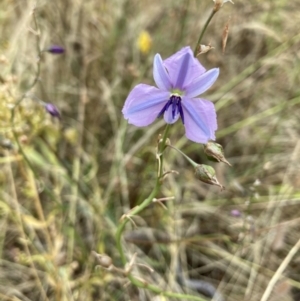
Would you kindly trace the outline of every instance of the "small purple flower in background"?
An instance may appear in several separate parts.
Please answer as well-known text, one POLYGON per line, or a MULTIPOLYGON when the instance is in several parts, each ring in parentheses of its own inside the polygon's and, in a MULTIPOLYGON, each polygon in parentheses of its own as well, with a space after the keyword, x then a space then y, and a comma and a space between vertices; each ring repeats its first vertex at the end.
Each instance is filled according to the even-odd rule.
POLYGON ((241 217, 242 215, 241 211, 237 209, 233 209, 230 211, 230 215, 234 217, 241 217))
POLYGON ((58 110, 56 106, 50 103, 46 103, 45 106, 46 111, 53 117, 60 119, 61 116, 59 111, 58 110))
POLYGON ((166 123, 171 124, 175 123, 180 117, 185 127, 186 137, 195 142, 202 143, 206 143, 210 140, 214 140, 217 127, 217 122, 215 109, 212 102, 196 97, 210 88, 216 80, 219 74, 219 69, 215 68, 206 72, 205 69, 194 56, 190 47, 185 47, 167 59, 163 61, 160 55, 156 54, 154 58, 153 73, 154 80, 158 88, 144 84, 139 84, 131 91, 126 100, 122 112, 129 123, 139 127, 147 126, 163 115, 166 123))
POLYGON ((46 51, 53 54, 62 54, 66 51, 65 50, 62 46, 57 45, 53 45, 51 46, 44 51, 46 51))

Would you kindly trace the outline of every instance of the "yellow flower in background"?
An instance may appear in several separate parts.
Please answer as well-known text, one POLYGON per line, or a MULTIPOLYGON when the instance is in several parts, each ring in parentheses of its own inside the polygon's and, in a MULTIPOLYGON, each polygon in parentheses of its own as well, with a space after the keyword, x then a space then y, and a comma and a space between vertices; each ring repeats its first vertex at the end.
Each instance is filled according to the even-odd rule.
POLYGON ((144 31, 141 31, 137 40, 137 44, 138 48, 139 49, 141 53, 146 54, 150 51, 152 44, 152 40, 150 35, 147 31, 143 30, 144 31))

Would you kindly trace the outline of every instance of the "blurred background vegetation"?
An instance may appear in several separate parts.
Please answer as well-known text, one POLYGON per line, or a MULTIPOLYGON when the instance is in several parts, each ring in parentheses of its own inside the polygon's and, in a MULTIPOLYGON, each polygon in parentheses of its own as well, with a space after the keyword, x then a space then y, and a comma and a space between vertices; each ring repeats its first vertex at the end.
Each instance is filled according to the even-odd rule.
MULTIPOLYGON (((146 129, 128 126, 120 111, 131 88, 139 82, 152 84, 152 62, 154 53, 160 53, 164 59, 188 44, 194 48, 201 30, 213 7, 213 1, 187 0, 102 0, 98 1, 64 0, 38 1, 2 0, 0 4, 0 24, 2 31, 0 38, 0 126, 0 300, 68 300, 75 301, 108 300, 178 300, 157 296, 151 292, 125 284, 129 281, 123 275, 100 268, 91 251, 106 253, 111 257, 115 266, 122 268, 114 237, 120 217, 147 197, 155 182, 155 150, 158 134, 162 132, 164 123, 161 119, 146 129), (49 115, 40 101, 57 105, 62 115, 61 121, 49 115), (59 55, 43 52, 39 58, 39 49, 45 49, 54 44, 63 46, 66 53, 59 55), (25 92, 26 96, 15 109, 12 120, 12 109, 25 92), (30 88, 38 73, 37 84, 30 88)), ((180 259, 185 276, 213 284, 226 300, 260 300, 277 270, 276 279, 269 300, 300 300, 300 254, 296 245, 300 232, 300 178, 299 174, 300 146, 299 134, 300 90, 300 59, 299 54, 300 36, 299 1, 271 0, 235 1, 234 5, 226 4, 214 17, 202 41, 206 45, 210 43, 215 49, 198 57, 206 69, 220 67, 220 77, 204 97, 215 102, 218 113, 217 142, 223 145, 227 158, 234 166, 210 162, 204 157, 203 146, 187 140, 180 122, 171 127, 170 141, 197 162, 212 165, 226 190, 200 183, 185 160, 172 150, 167 150, 165 167, 180 172, 167 178, 159 196, 176 198, 166 202, 167 210, 156 204, 151 207, 126 227, 124 238, 128 260, 137 252, 137 262, 151 266, 155 271, 151 273, 142 267, 134 266, 133 274, 168 291, 197 293, 180 286, 176 281, 177 263, 180 259), (222 54, 222 32, 229 21, 229 35, 226 50, 222 54), (277 268, 292 255, 282 272, 277 268)))

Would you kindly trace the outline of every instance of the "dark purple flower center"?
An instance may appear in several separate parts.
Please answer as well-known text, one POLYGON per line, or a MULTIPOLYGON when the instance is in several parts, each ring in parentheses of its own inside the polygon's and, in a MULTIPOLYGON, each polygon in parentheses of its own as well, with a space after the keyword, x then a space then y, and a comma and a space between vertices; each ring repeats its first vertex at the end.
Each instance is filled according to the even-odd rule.
POLYGON ((183 124, 184 124, 184 116, 182 107, 181 102, 181 97, 177 95, 171 95, 170 99, 168 101, 164 106, 158 115, 157 118, 161 117, 165 112, 166 111, 171 107, 172 113, 172 118, 174 119, 177 114, 179 113, 183 124))

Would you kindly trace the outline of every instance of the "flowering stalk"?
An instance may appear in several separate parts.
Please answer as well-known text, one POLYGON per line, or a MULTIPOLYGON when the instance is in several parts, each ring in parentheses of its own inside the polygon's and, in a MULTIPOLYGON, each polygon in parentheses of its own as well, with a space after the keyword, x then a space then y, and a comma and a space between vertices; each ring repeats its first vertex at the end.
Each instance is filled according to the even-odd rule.
POLYGON ((123 219, 119 225, 117 229, 116 236, 117 247, 120 254, 123 265, 125 265, 127 261, 124 252, 121 241, 122 234, 126 224, 129 220, 129 218, 138 214, 151 204, 153 200, 157 195, 159 191, 162 184, 161 180, 163 175, 163 152, 166 146, 167 136, 171 125, 167 125, 164 131, 162 140, 158 144, 158 149, 157 158, 158 162, 157 167, 157 176, 155 185, 152 191, 148 197, 139 205, 135 207, 131 210, 129 214, 125 215, 123 219))
MULTIPOLYGON (((33 82, 29 86, 24 94, 18 99, 14 105, 11 110, 10 119, 13 136, 20 152, 30 171, 29 174, 30 178, 33 189, 36 189, 35 179, 39 178, 33 166, 25 153, 21 144, 17 133, 15 129, 15 114, 18 107, 26 97, 29 91, 33 89, 39 81, 40 71, 41 70, 40 61, 41 52, 40 45, 40 35, 39 28, 36 17, 35 12, 35 8, 33 8, 32 14, 35 27, 36 42, 36 46, 38 55, 37 62, 37 68, 33 82)), ((35 280, 40 290, 43 300, 48 300, 46 292, 43 287, 42 280, 36 270, 28 245, 24 243, 25 250, 27 255, 29 259, 29 263, 33 271, 35 280)), ((39 218, 43 224, 47 224, 39 196, 33 198, 36 211, 39 218)), ((16 199, 16 209, 18 216, 22 236, 25 241, 27 240, 21 215, 20 205, 16 199)), ((53 243, 48 229, 46 226, 45 231, 45 235, 47 243, 49 254, 51 254, 53 249, 53 243)), ((57 200, 53 192, 45 186, 44 190, 53 200, 57 200)))
MULTIPOLYGON (((39 80, 40 72, 41 68, 40 63, 40 57, 42 52, 40 48, 40 32, 35 13, 35 9, 34 7, 32 12, 35 29, 36 41, 36 47, 38 56, 37 63, 37 67, 34 79, 27 89, 27 91, 17 99, 14 105, 11 110, 10 120, 11 124, 12 132, 14 139, 18 147, 19 152, 20 152, 22 157, 33 174, 34 178, 40 178, 36 171, 31 162, 27 156, 20 141, 17 133, 15 129, 15 114, 18 107, 26 97, 30 97, 36 99, 40 102, 43 102, 34 96, 28 93, 35 87, 39 80)), ((36 210, 41 221, 46 223, 42 207, 39 198, 35 198, 35 204, 36 210)), ((57 202, 56 197, 52 190, 45 186, 44 185, 44 190, 47 194, 53 201, 57 202)), ((47 228, 46 231, 47 243, 50 249, 54 247, 49 233, 47 228)))
MULTIPOLYGON (((127 214, 122 217, 117 229, 116 236, 116 240, 117 248, 121 258, 122 263, 125 268, 127 261, 123 247, 121 242, 123 232, 127 223, 130 219, 132 217, 139 214, 141 212, 151 204, 159 192, 162 185, 163 171, 163 152, 167 145, 167 138, 170 127, 168 123, 164 131, 162 139, 158 143, 158 147, 157 158, 158 162, 157 167, 157 176, 155 185, 152 191, 148 197, 139 205, 135 207, 127 214)), ((165 291, 158 287, 136 278, 130 272, 127 276, 131 283, 137 287, 145 288, 153 292, 164 296, 186 300, 206 301, 206 299, 196 296, 189 295, 176 293, 165 291)))
POLYGON ((170 125, 168 124, 167 124, 164 132, 163 137, 160 143, 160 147, 158 144, 158 155, 157 153, 158 159, 158 181, 163 175, 163 153, 166 146, 166 142, 168 137, 168 134, 170 129, 170 125))
MULTIPOLYGON (((215 68, 208 71, 201 65, 196 57, 200 43, 209 23, 217 10, 214 9, 206 22, 198 40, 194 53, 189 47, 183 48, 166 60, 162 60, 159 54, 155 54, 153 68, 153 76, 157 87, 144 84, 139 84, 131 91, 126 100, 122 112, 124 117, 129 123, 139 127, 144 127, 149 125, 154 122, 157 118, 163 117, 167 124, 161 139, 159 139, 156 156, 157 160, 157 176, 155 185, 149 196, 139 205, 131 209, 129 213, 123 215, 117 228, 116 237, 116 242, 123 266, 127 264, 126 256, 122 244, 122 235, 127 223, 133 216, 137 215, 150 205, 154 200, 159 192, 163 182, 164 173, 163 171, 164 151, 167 145, 179 151, 196 169, 200 166, 193 161, 181 151, 171 146, 167 141, 170 125, 180 119, 185 128, 187 138, 195 142, 207 144, 209 140, 215 140, 215 132, 217 128, 216 114, 213 103, 197 97, 210 88, 216 80, 219 74, 219 69, 215 68)), ((166 296, 180 298, 186 300, 205 300, 201 298, 187 295, 165 292, 158 287, 144 282, 136 278, 129 272, 127 276, 133 285, 146 288, 156 293, 166 296)), ((206 181, 206 183, 217 185, 214 181, 214 175, 209 178, 211 182, 206 181)), ((205 174, 206 178, 211 174, 205 174)))

